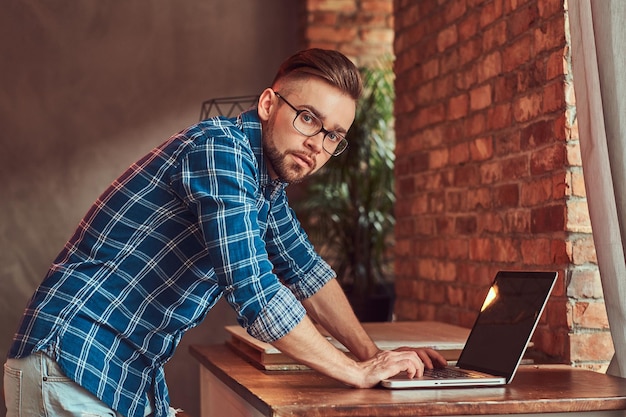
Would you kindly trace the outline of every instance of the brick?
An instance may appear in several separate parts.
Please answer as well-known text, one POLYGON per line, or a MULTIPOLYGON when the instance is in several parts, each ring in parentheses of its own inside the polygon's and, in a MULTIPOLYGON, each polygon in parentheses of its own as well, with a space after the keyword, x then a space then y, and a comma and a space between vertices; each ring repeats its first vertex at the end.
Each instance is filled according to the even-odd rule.
POLYGON ((391 14, 393 11, 393 2, 386 0, 360 0, 360 7, 363 12, 368 12, 384 14, 391 14))
POLYGON ((553 239, 552 242, 550 254, 554 264, 561 265, 565 265, 570 263, 570 258, 568 250, 568 243, 561 239, 553 239))
POLYGON ((485 133, 486 121, 486 117, 484 113, 477 113, 472 115, 471 115, 466 119, 464 124, 465 132, 465 136, 474 136, 485 133))
MULTIPOLYGON (((543 102, 543 110, 545 113, 549 113, 560 110, 564 110, 566 105, 565 94, 565 89, 566 85, 560 81, 556 81, 544 87, 543 102)), ((568 93, 572 95, 572 92, 568 93)))
POLYGON ((609 330, 609 325, 606 308, 603 302, 593 302, 577 301, 573 307, 573 324, 575 328, 600 329, 609 330))
POLYGON ((324 41, 331 41, 336 44, 342 42, 347 42, 354 41, 357 37, 358 32, 356 28, 334 27, 308 27, 306 30, 306 36, 310 39, 316 39, 317 42, 324 41))
MULTIPOLYGON (((505 103, 512 104, 513 99, 517 93, 517 77, 513 74, 502 73, 500 77, 494 80, 494 102, 499 103, 505 103)), ((509 58, 503 53, 503 61, 509 58)))
POLYGON ((539 11, 535 3, 531 3, 524 7, 517 10, 507 19, 508 31, 513 38, 514 38, 530 30, 534 26, 538 19, 539 15, 539 11))
POLYGON ((508 47, 507 47, 503 53, 503 70, 505 72, 512 72, 530 61, 531 46, 532 38, 529 36, 524 36, 514 42, 508 47))
POLYGON ((382 28, 377 28, 373 29, 363 29, 360 34, 360 39, 364 42, 368 44, 368 48, 371 52, 372 44, 380 44, 385 46, 384 49, 386 49, 389 47, 386 45, 390 45, 394 38, 394 33, 392 29, 382 28))
POLYGON ((531 217, 531 213, 526 210, 519 209, 515 210, 510 210, 505 212, 503 219, 504 229, 503 231, 508 234, 514 233, 521 234, 527 234, 530 230, 531 217))
POLYGON ((470 161, 470 144, 464 142, 452 146, 450 152, 450 164, 457 165, 465 163, 470 161))
POLYGON ((470 110, 473 111, 481 110, 490 106, 492 102, 492 89, 490 84, 486 84, 479 87, 475 88, 470 91, 470 110))
POLYGON ((495 262, 510 263, 518 263, 521 259, 521 254, 519 246, 519 242, 517 239, 507 238, 498 238, 493 240, 493 259, 495 262))
POLYGON ((551 241, 545 238, 543 239, 524 239, 521 243, 521 251, 523 263, 527 265, 539 266, 542 265, 548 265, 552 264, 550 255, 551 241))
POLYGON ((550 120, 543 120, 533 123, 521 130, 520 135, 522 149, 535 149, 552 141, 554 136, 554 123, 550 120))
POLYGON ((509 180, 520 180, 529 177, 530 172, 529 167, 529 160, 527 155, 521 155, 517 156, 514 156, 501 161, 502 167, 502 178, 509 180))
POLYGON ((555 200, 562 201, 565 197, 569 196, 568 193, 571 188, 569 184, 571 175, 571 171, 568 170, 564 171, 559 171, 555 172, 552 176, 552 181, 553 185, 552 188, 553 192, 552 197, 555 200))
POLYGON ((583 235, 565 243, 570 246, 571 262, 575 265, 597 264, 598 263, 592 236, 590 235, 583 235))
POLYGON ((467 190, 450 190, 446 192, 446 205, 448 213, 452 213, 465 212, 467 209, 467 190))
POLYGON ((502 0, 493 0, 483 6, 481 10, 480 23, 481 27, 485 27, 489 25, 501 17, 503 12, 502 0))
POLYGON ((539 205, 539 204, 548 202, 552 200, 553 192, 553 183, 551 178, 545 177, 528 182, 522 185, 521 192, 521 205, 528 207, 533 207, 539 205))
POLYGON ((499 181, 503 178, 502 169, 503 171, 503 164, 499 161, 494 161, 481 164, 480 168, 481 184, 491 184, 495 183, 499 181))
POLYGON ((490 79, 498 77, 502 71, 502 57, 500 51, 496 51, 488 55, 483 58, 478 66, 477 82, 481 83, 490 79))
POLYGON ((545 233, 561 231, 565 231, 565 208, 560 205, 549 206, 536 208, 531 210, 531 233, 545 233))
POLYGON ((538 93, 531 93, 521 97, 514 101, 513 106, 513 111, 514 119, 518 122, 525 122, 538 117, 541 111, 542 96, 538 93))
POLYGON ((532 90, 543 89, 545 82, 545 73, 544 62, 541 60, 533 60, 526 64, 525 63, 523 70, 516 71, 517 81, 516 87, 519 92, 526 92, 532 90))
POLYGON ((566 43, 564 26, 565 27, 564 15, 559 15, 548 21, 543 21, 541 25, 536 29, 534 31, 534 49, 536 54, 539 54, 545 51, 564 46, 566 43))
POLYGON ((455 87, 459 90, 464 91, 468 90, 477 83, 477 78, 478 70, 469 70, 467 71, 460 71, 462 72, 457 71, 454 77, 455 81, 455 87))
POLYGON ((567 222, 566 227, 568 231, 579 233, 587 233, 591 234, 592 230, 587 203, 586 200, 569 200, 566 205, 567 211, 567 222))
POLYGON ((455 223, 455 229, 456 234, 461 235, 470 235, 476 232, 477 228, 477 220, 476 216, 462 216, 456 218, 455 223))
POLYGON ((481 213, 477 216, 478 224, 478 229, 479 233, 481 232, 496 233, 500 233, 504 231, 503 222, 499 215, 495 213, 488 212, 486 213, 481 213))
POLYGON ((451 25, 437 34, 437 45, 438 51, 442 52, 444 51, 453 45, 457 43, 458 37, 457 25, 451 25))
POLYGON ((599 272, 597 267, 590 269, 577 269, 571 272, 570 275, 569 284, 567 288, 567 296, 576 299, 603 299, 603 291, 599 272))
POLYGON ((483 51, 487 52, 500 47, 507 42, 506 21, 501 21, 503 22, 498 22, 492 26, 484 30, 482 38, 483 46, 483 51))
POLYGON ((491 107, 487 110, 488 114, 487 121, 487 128, 491 131, 496 131, 510 126, 511 122, 511 103, 503 103, 491 107))
POLYGON ((466 165, 457 167, 454 171, 454 185, 458 187, 470 187, 478 185, 480 181, 479 177, 479 173, 475 166, 466 165))
POLYGON ((559 169, 564 169, 566 158, 566 148, 563 144, 557 143, 551 146, 538 149, 532 153, 530 161, 530 170, 532 174, 537 175, 545 173, 553 172, 559 169))
POLYGON ((567 74, 567 69, 568 65, 565 52, 563 49, 559 49, 551 53, 548 59, 546 66, 546 82, 557 78, 561 79, 563 75, 567 74))
POLYGON ((473 189, 467 192, 467 199, 466 201, 468 210, 472 211, 483 210, 488 210, 492 208, 491 192, 489 188, 480 188, 476 189, 473 189))
POLYGON ((571 355, 572 362, 585 361, 610 360, 614 353, 614 349, 611 336, 609 332, 595 332, 591 333, 579 333, 570 335, 571 355))
POLYGON ((494 194, 494 204, 495 208, 512 207, 518 206, 519 202, 519 186, 516 184, 509 184, 496 187, 493 192, 494 194))
POLYGON ((462 94, 450 98, 448 104, 448 120, 454 120, 459 119, 466 116, 468 114, 469 106, 469 96, 466 94, 462 94))
MULTIPOLYGON (((478 33, 479 17, 478 13, 474 11, 474 12, 468 14, 464 14, 462 20, 458 23, 457 27, 459 40, 461 42, 471 38, 478 33)), ((483 33, 483 37, 485 36, 483 33)))
POLYGON ((464 16, 467 10, 467 4, 466 0, 453 0, 448 2, 445 6, 445 10, 444 15, 447 23, 455 21, 464 16))
POLYGON ((476 261, 492 261, 492 249, 493 245, 491 239, 480 238, 470 239, 469 246, 469 259, 476 261))
POLYGON ((583 171, 581 169, 575 170, 570 171, 571 179, 569 184, 572 196, 577 197, 586 197, 586 190, 583 171))
POLYGON ((441 75, 455 73, 462 64, 459 50, 455 48, 447 51, 440 59, 440 71, 441 75))
POLYGON ((490 137, 483 137, 482 138, 478 138, 472 141, 469 146, 470 153, 472 161, 481 161, 489 159, 492 157, 494 152, 493 141, 490 137))
POLYGON ((545 20, 557 14, 563 14, 565 11, 564 7, 566 2, 558 1, 540 1, 536 4, 538 5, 539 13, 540 17, 545 20))
POLYGON ((428 165, 430 169, 438 169, 448 165, 449 159, 449 151, 446 147, 442 149, 438 149, 434 150, 429 153, 429 165, 428 165))
MULTIPOLYGON (((458 68, 476 60, 481 56, 482 50, 482 42, 480 38, 476 38, 468 40, 459 46, 458 51, 459 56, 457 68, 458 68)), ((482 68, 479 64, 478 69, 482 68)))
MULTIPOLYGON (((446 254, 449 259, 456 260, 466 260, 468 256, 469 247, 469 243, 467 239, 461 238, 454 238, 446 241, 444 249, 446 254)), ((457 269, 457 278, 458 276, 458 267, 457 269)))

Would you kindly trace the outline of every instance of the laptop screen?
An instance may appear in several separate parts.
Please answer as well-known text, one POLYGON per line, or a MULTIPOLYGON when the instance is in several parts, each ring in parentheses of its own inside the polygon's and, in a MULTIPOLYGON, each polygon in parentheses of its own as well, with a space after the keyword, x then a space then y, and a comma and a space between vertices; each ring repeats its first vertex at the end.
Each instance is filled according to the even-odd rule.
POLYGON ((512 378, 539 319, 557 276, 556 272, 521 272, 501 271, 496 276, 485 298, 483 305, 457 363, 459 367, 485 372, 506 377, 508 381, 512 378))

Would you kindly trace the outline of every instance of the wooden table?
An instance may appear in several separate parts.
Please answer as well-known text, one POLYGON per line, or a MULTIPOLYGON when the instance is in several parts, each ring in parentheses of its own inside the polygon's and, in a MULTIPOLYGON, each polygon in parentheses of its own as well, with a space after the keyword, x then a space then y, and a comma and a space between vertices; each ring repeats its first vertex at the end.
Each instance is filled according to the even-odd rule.
POLYGON ((503 415, 534 416, 544 413, 553 413, 549 417, 572 415, 588 417, 595 416, 626 417, 626 380, 594 372, 572 368, 568 366, 530 365, 520 367, 512 383, 503 387, 425 389, 417 390, 353 389, 314 371, 267 371, 253 365, 226 345, 191 346, 190 352, 200 363, 200 380, 202 417, 288 417, 419 416, 503 415))

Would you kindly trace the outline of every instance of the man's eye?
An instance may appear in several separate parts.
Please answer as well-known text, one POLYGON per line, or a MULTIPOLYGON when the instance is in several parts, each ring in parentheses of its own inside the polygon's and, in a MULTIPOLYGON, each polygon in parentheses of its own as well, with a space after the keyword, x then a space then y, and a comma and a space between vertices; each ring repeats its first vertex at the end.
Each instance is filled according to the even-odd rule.
POLYGON ((307 124, 315 125, 317 120, 313 115, 307 112, 303 112, 300 116, 301 121, 307 124))
POLYGON ((338 133, 334 132, 329 132, 326 136, 327 138, 333 142, 339 142, 342 138, 338 133))

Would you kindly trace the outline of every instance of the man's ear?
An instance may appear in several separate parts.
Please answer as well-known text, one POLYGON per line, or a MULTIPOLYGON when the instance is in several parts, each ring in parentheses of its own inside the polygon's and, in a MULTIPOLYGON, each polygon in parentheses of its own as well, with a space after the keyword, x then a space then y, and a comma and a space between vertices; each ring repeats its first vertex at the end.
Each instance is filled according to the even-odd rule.
POLYGON ((258 101, 257 107, 259 118, 263 121, 268 121, 271 113, 273 111, 276 104, 274 99, 275 95, 271 88, 266 88, 261 94, 258 101))

